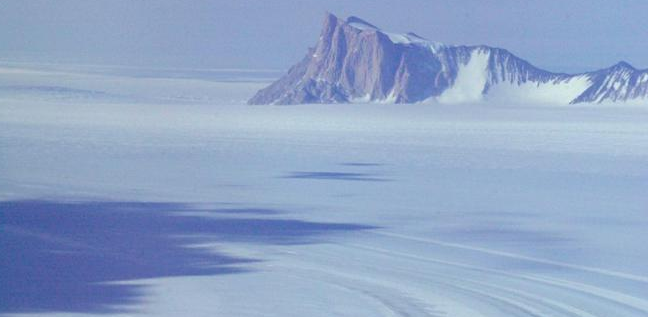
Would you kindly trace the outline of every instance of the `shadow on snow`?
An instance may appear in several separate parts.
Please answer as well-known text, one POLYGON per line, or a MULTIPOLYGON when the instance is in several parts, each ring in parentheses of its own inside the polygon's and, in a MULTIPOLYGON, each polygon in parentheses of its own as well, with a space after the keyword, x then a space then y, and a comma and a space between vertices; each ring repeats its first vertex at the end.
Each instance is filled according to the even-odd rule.
POLYGON ((144 285, 107 283, 107 282, 162 277, 212 275, 244 272, 249 269, 239 265, 260 260, 234 257, 204 249, 187 247, 188 244, 243 241, 265 244, 300 244, 321 242, 326 234, 372 228, 363 225, 322 223, 262 217, 281 212, 273 209, 204 209, 179 203, 16 201, 0 202, 0 314, 11 312, 79 312, 112 313, 124 310, 125 306, 139 303, 144 293, 144 285), (206 212, 209 217, 200 217, 190 214, 195 211, 206 212))
POLYGON ((390 179, 378 177, 374 174, 370 173, 346 172, 339 172, 317 171, 310 172, 302 171, 295 171, 281 178, 298 179, 330 180, 349 181, 379 182, 385 182, 390 181, 390 179))

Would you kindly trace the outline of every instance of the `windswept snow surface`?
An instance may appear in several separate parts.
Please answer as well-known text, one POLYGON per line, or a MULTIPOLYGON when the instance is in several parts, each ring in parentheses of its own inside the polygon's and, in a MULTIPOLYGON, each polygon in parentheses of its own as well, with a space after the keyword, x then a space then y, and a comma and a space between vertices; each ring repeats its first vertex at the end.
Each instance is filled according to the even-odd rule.
MULTIPOLYGON (((245 100, 266 83, 213 81, 202 78, 156 78, 77 70, 26 70, 15 67, 0 71, 0 130, 0 314, 8 316, 158 316, 513 316, 648 317, 648 194, 648 111, 634 107, 520 107, 503 101, 486 105, 366 105, 245 106, 245 100)), ((461 71, 477 75, 484 65, 469 64, 461 71)))

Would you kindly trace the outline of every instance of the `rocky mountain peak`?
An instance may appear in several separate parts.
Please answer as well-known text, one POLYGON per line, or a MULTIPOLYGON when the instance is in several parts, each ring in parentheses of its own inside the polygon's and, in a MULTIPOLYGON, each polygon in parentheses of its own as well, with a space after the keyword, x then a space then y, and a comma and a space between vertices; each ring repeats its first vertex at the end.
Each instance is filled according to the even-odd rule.
POLYGON ((414 33, 398 34, 383 31, 374 25, 360 18, 353 16, 343 19, 327 12, 318 42, 300 62, 291 68, 286 75, 262 90, 249 100, 249 104, 287 104, 372 102, 395 103, 432 102, 449 103, 492 101, 564 104, 586 102, 614 102, 634 100, 645 100, 648 104, 648 70, 637 70, 624 61, 604 70, 573 75, 549 72, 536 67, 506 50, 482 45, 478 46, 446 45, 430 41, 414 33))

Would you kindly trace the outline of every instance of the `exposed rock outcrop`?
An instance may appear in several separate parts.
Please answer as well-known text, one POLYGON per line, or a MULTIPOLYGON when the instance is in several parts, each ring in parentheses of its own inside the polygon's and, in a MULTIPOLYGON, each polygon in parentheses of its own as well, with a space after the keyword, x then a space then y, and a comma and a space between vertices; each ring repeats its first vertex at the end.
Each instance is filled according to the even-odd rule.
POLYGON ((648 101, 648 70, 637 70, 623 62, 607 69, 574 75, 549 72, 538 68, 503 49, 486 46, 463 46, 445 45, 427 40, 413 33, 401 34, 388 33, 357 17, 351 17, 345 20, 327 13, 319 39, 315 47, 310 49, 306 57, 290 69, 286 75, 262 90, 249 100, 249 104, 289 104, 366 102, 411 103, 429 100, 444 103, 477 102, 485 100, 564 104, 590 102, 648 101))

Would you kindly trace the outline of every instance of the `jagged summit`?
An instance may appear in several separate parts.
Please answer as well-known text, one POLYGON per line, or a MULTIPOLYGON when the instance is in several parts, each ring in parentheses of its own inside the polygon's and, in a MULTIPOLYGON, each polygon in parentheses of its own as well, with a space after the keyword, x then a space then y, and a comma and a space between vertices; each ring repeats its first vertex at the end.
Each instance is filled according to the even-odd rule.
MULTIPOLYGON (((354 16, 351 16, 346 19, 346 23, 354 27, 356 27, 360 29, 374 29, 378 30, 379 28, 372 24, 358 17, 354 16)), ((335 17, 334 14, 333 17, 335 17)))
POLYGON ((611 67, 613 69, 624 69, 637 70, 633 66, 625 61, 621 61, 611 67))
POLYGON ((637 70, 625 61, 606 69, 574 75, 546 71, 536 67, 506 50, 482 45, 476 46, 446 45, 428 40, 414 33, 400 34, 387 32, 360 18, 353 16, 343 20, 328 12, 325 18, 318 42, 301 61, 290 69, 287 74, 266 88, 259 91, 248 103, 253 104, 351 103, 358 102, 409 103, 427 101, 445 103, 455 103, 489 101, 565 104, 587 102, 648 101, 648 70, 637 70))

